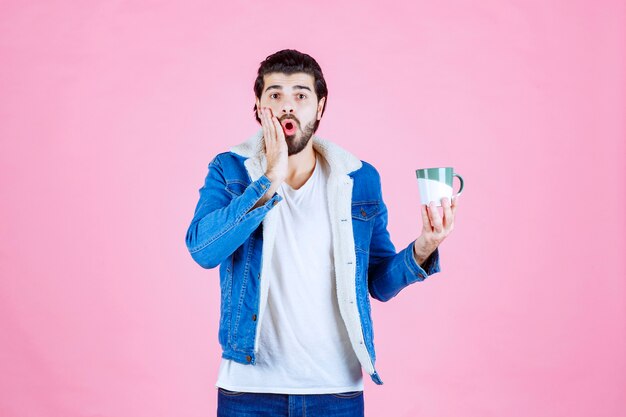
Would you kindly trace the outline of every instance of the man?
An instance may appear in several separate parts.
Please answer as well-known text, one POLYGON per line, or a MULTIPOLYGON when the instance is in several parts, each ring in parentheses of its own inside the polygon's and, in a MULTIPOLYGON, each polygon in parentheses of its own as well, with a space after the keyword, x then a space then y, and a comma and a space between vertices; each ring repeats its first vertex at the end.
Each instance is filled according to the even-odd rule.
POLYGON ((366 370, 376 384, 383 384, 376 370, 369 296, 386 302, 405 287, 440 271, 438 246, 452 230, 457 203, 443 199, 443 219, 435 205, 421 207, 423 226, 421 236, 397 253, 387 230, 387 208, 383 201, 379 174, 374 167, 335 144, 315 135, 326 106, 327 88, 320 66, 312 57, 294 50, 282 50, 268 57, 261 63, 254 89, 256 97, 255 114, 262 128, 248 140, 214 157, 211 162, 194 216, 186 234, 186 244, 193 259, 206 269, 220 265, 221 304, 218 338, 223 351, 218 380, 218 416, 257 415, 364 416, 362 368, 366 370))

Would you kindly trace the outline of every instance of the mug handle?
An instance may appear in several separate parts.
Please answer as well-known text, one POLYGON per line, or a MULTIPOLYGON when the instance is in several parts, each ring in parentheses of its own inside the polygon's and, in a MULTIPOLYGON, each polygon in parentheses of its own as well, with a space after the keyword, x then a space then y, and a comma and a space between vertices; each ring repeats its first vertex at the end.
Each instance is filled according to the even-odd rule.
POLYGON ((455 198, 461 195, 464 186, 464 182, 462 177, 457 173, 453 173, 453 177, 457 177, 460 181, 460 187, 458 192, 454 195, 453 194, 453 198, 455 198))

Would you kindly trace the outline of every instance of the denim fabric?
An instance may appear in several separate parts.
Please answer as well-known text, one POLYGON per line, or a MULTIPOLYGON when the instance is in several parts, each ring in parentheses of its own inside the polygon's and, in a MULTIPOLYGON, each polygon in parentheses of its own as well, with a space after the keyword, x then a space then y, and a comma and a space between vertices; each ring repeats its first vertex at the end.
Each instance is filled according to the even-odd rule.
MULTIPOLYGON (((219 273, 221 294, 218 339, 222 349, 222 357, 244 364, 256 364, 255 345, 261 299, 261 275, 263 260, 264 218, 283 198, 276 192, 265 204, 250 210, 265 193, 272 182, 263 174, 253 182, 245 164, 246 157, 232 151, 218 154, 209 164, 204 184, 199 190, 200 195, 193 218, 186 234, 186 245, 193 259, 205 269, 220 266, 219 273)), ((351 195, 343 196, 342 189, 330 194, 329 200, 339 214, 331 212, 331 221, 342 239, 338 244, 344 245, 352 240, 345 233, 346 229, 353 237, 354 245, 334 252, 343 256, 341 265, 336 264, 340 261, 335 257, 337 275, 342 271, 341 282, 350 281, 348 289, 339 301, 344 308, 342 315, 350 332, 356 324, 359 329, 351 334, 356 353, 364 345, 367 352, 360 355, 360 360, 376 384, 383 384, 374 367, 376 356, 374 346, 374 335, 369 296, 381 301, 388 301, 409 285, 440 271, 438 248, 420 267, 413 256, 413 241, 397 253, 387 230, 388 214, 382 195, 380 176, 372 165, 360 160, 359 168, 351 172, 330 174, 343 181, 341 187, 351 186, 351 195), (346 319, 344 311, 353 312, 354 302, 358 308, 358 317, 346 319), (345 271, 355 271, 352 278, 346 276, 345 271), (343 228, 351 222, 351 228, 343 228)))
POLYGON ((283 417, 364 417, 364 396, 363 391, 357 391, 333 394, 306 394, 302 395, 263 393, 254 393, 230 391, 218 387, 217 412, 217 417, 283 417))

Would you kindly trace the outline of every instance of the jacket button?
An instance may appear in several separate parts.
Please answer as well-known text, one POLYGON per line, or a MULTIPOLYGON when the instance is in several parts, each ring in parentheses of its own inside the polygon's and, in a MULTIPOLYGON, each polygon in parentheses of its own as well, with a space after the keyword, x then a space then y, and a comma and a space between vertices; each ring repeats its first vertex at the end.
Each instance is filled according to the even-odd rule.
POLYGON ((256 321, 257 317, 257 315, 255 314, 252 315, 252 320, 255 321, 256 321))
POLYGON ((278 201, 276 199, 273 203, 273 206, 277 205, 278 201))
POLYGON ((361 211, 361 215, 364 217, 366 217, 367 214, 366 213, 362 208, 361 211))
POLYGON ((249 356, 246 356, 246 358, 247 362, 251 362, 251 356, 247 355, 249 356))

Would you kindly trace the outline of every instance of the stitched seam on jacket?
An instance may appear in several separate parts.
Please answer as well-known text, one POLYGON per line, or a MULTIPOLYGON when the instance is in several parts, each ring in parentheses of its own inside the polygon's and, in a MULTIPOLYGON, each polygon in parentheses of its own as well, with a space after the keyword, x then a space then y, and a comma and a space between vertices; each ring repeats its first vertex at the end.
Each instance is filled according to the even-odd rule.
MULTIPOLYGON (((233 335, 233 339, 237 340, 239 322, 241 317, 241 307, 243 303, 243 299, 245 298, 245 291, 247 287, 248 279, 249 279, 248 275, 250 260, 253 251, 249 249, 251 244, 254 240, 254 236, 250 237, 251 242, 248 246, 248 255, 246 259, 245 267, 243 276, 244 278, 241 289, 239 300, 237 307, 237 313, 236 318, 234 324, 233 335)), ((247 335, 244 335, 245 338, 247 335)))
POLYGON ((413 260, 417 265, 417 263, 413 258, 413 249, 414 248, 410 247, 410 252, 407 247, 405 251, 404 262, 407 267, 413 274, 419 276, 417 277, 422 277, 422 275, 420 269, 414 267, 412 262, 409 259, 409 255, 413 260))

